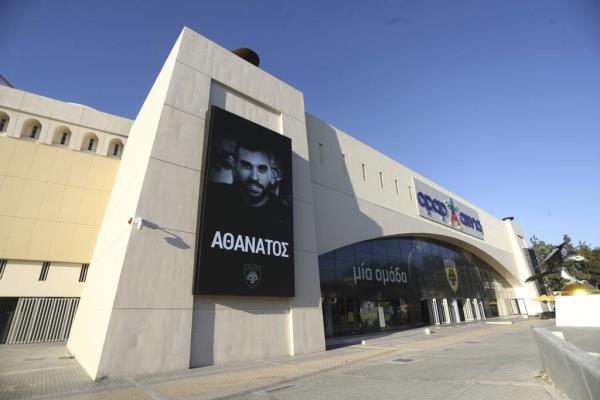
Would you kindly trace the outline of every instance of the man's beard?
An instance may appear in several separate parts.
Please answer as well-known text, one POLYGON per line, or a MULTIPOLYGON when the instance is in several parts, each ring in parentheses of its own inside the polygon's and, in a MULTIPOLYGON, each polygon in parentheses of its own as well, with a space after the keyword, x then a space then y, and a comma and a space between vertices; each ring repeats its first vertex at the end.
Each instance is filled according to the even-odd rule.
POLYGON ((253 206, 262 206, 266 201, 267 196, 267 192, 264 186, 258 182, 254 180, 249 180, 244 182, 242 186, 242 194, 248 205, 253 206))
POLYGON ((265 187, 257 181, 253 180, 249 180, 245 182, 244 183, 244 188, 246 193, 252 198, 262 199, 265 193, 265 187))

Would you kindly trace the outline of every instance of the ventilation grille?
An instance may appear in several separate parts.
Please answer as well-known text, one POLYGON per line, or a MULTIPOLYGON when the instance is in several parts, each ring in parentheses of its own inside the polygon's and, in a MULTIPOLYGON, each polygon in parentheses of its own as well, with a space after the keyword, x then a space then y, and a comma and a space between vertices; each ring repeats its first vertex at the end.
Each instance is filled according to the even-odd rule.
POLYGON ((79 282, 85 282, 86 280, 87 275, 89 266, 89 264, 82 264, 82 265, 79 278, 79 282))
POLYGON ((79 302, 79 298, 19 298, 10 330, 8 335, 7 344, 17 344, 43 342, 64 341, 68 339, 69 334, 71 327, 79 302))

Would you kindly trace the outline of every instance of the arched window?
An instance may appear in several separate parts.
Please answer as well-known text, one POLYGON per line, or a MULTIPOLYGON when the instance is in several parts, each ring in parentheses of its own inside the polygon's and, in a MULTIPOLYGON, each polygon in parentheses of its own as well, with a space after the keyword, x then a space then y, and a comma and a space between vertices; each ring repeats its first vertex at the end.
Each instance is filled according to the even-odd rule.
POLYGON ((34 139, 35 140, 39 139, 42 127, 40 122, 35 119, 29 119, 24 123, 21 134, 22 138, 34 139))
POLYGON ((113 139, 110 143, 108 156, 111 157, 121 157, 123 150, 123 144, 121 140, 117 139, 113 139))
POLYGON ((68 146, 71 136, 71 132, 69 128, 65 126, 60 126, 55 129, 55 130, 52 143, 53 144, 64 146, 68 146))
POLYGON ((85 135, 83 140, 81 144, 81 150, 83 151, 96 152, 97 147, 98 143, 98 138, 95 134, 91 133, 89 133, 85 135))
POLYGON ((5 113, 0 111, 0 134, 6 132, 8 125, 8 124, 10 120, 9 116, 5 113))

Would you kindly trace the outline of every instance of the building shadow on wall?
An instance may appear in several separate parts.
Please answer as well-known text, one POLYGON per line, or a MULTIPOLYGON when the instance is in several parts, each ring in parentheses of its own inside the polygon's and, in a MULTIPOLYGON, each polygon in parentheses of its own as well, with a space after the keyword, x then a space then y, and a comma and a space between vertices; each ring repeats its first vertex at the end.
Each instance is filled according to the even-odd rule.
POLYGON ((191 248, 181 237, 174 233, 161 227, 153 222, 143 219, 143 227, 154 230, 158 230, 163 232, 169 235, 164 237, 164 240, 170 245, 184 250, 191 248))

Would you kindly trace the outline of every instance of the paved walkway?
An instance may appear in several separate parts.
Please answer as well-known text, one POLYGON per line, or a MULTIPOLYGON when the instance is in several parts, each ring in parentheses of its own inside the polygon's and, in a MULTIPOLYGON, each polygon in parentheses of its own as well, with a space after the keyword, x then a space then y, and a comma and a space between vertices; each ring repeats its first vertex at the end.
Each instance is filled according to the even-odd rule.
POLYGON ((261 399, 361 399, 491 399, 546 399, 562 400, 566 399, 555 388, 540 376, 540 363, 530 326, 553 326, 554 321, 526 319, 516 319, 512 325, 492 325, 476 323, 431 328, 435 333, 426 336, 423 329, 404 331, 367 339, 366 345, 353 345, 317 354, 289 357, 200 368, 168 373, 91 381, 67 351, 63 343, 48 344, 0 346, 0 399, 165 399, 214 399, 218 398, 261 399))

